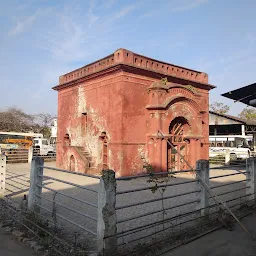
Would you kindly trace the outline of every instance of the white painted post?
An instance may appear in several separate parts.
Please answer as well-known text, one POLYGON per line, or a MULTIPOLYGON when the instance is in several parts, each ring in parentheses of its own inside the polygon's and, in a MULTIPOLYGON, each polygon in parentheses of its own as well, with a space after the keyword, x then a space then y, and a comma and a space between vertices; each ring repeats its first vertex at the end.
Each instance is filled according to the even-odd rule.
MULTIPOLYGON (((208 209, 209 203, 209 195, 205 186, 203 186, 201 181, 197 177, 197 186, 199 190, 200 188, 200 192, 197 192, 197 196, 200 201, 198 204, 197 209, 201 209, 201 216, 208 216, 209 212, 209 207, 208 209)), ((209 161, 207 160, 198 160, 196 163, 196 171, 197 175, 201 177, 202 181, 208 185, 209 187, 209 161)))
POLYGON ((230 150, 227 149, 225 153, 225 165, 229 165, 230 163, 230 159, 231 161, 230 156, 230 150))
POLYGON ((31 210, 35 211, 40 212, 40 208, 39 206, 41 202, 42 187, 43 179, 42 174, 43 176, 43 169, 44 161, 42 158, 38 157, 34 157, 32 160, 31 166, 30 177, 30 185, 28 199, 28 209, 31 210))
POLYGON ((246 169, 247 173, 246 174, 246 179, 249 181, 246 181, 246 194, 252 194, 246 198, 248 202, 249 201, 251 202, 248 204, 252 204, 255 200, 256 186, 256 159, 255 157, 251 157, 246 160, 246 169))
POLYGON ((33 154, 33 146, 31 146, 30 148, 29 146, 28 153, 28 163, 31 163, 32 162, 33 154))
POLYGON ((99 255, 109 256, 116 255, 117 249, 117 222, 115 206, 116 204, 116 185, 115 172, 112 170, 103 170, 102 176, 100 180, 98 195, 98 214, 97 231, 98 247, 98 251, 99 255))
POLYGON ((5 185, 6 171, 6 156, 2 154, 0 154, 0 198, 4 198, 5 189, 5 185))
POLYGON ((242 136, 245 136, 245 125, 243 125, 242 124, 241 129, 242 136))
POLYGON ((256 152, 256 132, 254 132, 253 135, 253 151, 256 152))

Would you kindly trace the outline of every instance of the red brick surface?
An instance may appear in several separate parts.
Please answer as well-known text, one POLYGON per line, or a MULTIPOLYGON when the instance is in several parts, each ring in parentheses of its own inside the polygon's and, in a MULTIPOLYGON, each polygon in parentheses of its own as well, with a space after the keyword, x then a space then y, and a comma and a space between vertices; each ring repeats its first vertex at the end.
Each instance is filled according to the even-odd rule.
POLYGON ((167 169, 167 142, 155 136, 159 129, 168 137, 170 124, 173 119, 181 116, 185 118, 189 125, 186 135, 189 139, 189 162, 194 166, 197 159, 208 159, 208 124, 209 90, 215 86, 208 85, 208 78, 207 74, 151 59, 131 52, 124 49, 119 49, 113 54, 103 59, 59 77, 61 82, 53 88, 58 91, 58 128, 57 151, 57 166, 62 168, 69 169, 71 155, 75 157, 75 170, 83 172, 96 172, 101 170, 104 162, 108 163, 108 167, 116 171, 117 176, 134 175, 142 172, 144 163, 150 164, 158 171, 167 169), (74 147, 83 147, 90 155, 94 169, 86 167, 86 163, 76 151, 74 147), (105 135, 106 149, 107 154, 103 156, 103 141, 101 137, 103 131, 105 135), (160 78, 167 78, 169 83, 165 84, 160 82, 160 78), (65 137, 66 133, 70 138, 69 142, 65 137))

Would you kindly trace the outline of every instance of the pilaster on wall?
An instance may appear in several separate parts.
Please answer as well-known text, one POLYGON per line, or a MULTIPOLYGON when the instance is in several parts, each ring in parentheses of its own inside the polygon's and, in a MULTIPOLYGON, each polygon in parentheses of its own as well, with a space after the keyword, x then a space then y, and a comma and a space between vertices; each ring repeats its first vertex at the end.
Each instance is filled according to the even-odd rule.
POLYGON ((167 143, 166 139, 160 138, 155 134, 156 135, 148 136, 148 144, 147 142, 148 147, 147 147, 150 164, 153 168, 155 172, 161 172, 166 171, 167 167, 167 157, 166 159, 167 153, 167 143))

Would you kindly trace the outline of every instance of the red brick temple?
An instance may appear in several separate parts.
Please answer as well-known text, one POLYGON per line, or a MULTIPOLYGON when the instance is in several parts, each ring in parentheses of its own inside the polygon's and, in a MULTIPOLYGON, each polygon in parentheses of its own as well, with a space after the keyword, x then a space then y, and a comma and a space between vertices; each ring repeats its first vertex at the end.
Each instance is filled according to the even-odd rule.
POLYGON ((186 169, 186 163, 170 146, 167 142, 168 140, 193 167, 197 159, 208 159, 209 149, 208 139, 209 131, 209 90, 215 86, 208 84, 208 75, 205 73, 181 67, 146 57, 124 49, 118 49, 113 54, 59 77, 59 84, 52 89, 58 90, 58 124, 57 147, 57 167, 87 173, 97 173, 106 168, 114 170, 118 176, 136 175, 143 172, 143 166, 150 165, 157 171, 177 170, 186 169), (158 130, 165 136, 159 136, 158 130))

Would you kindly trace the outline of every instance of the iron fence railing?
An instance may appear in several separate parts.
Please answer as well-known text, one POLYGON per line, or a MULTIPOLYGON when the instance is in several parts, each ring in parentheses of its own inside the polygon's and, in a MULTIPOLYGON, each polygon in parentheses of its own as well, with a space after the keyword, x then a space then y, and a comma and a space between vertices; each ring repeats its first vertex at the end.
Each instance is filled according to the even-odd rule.
MULTIPOLYGON (((248 164, 244 163, 244 164, 235 165, 231 165, 223 167, 215 167, 210 169, 210 175, 209 179, 210 187, 218 197, 219 197, 230 206, 234 207, 238 207, 245 203, 251 195, 250 187, 251 177, 250 172, 248 164)), ((210 196, 209 203, 211 207, 211 211, 219 211, 216 207, 216 203, 215 203, 210 196)))
POLYGON ((25 148, 2 148, 1 151, 6 157, 7 164, 8 162, 9 164, 16 163, 31 163, 33 157, 38 156, 39 156, 45 160, 43 161, 48 161, 48 162, 52 161, 56 161, 56 153, 52 153, 54 152, 44 155, 38 155, 38 152, 33 149, 33 147, 31 147, 27 149, 25 148))
POLYGON ((27 149, 2 149, 2 153, 7 156, 6 157, 7 163, 21 163, 28 162, 29 156, 29 150, 27 149))
POLYGON ((234 165, 216 166, 209 168, 207 160, 202 160, 204 165, 197 165, 196 170, 187 170, 155 173, 151 172, 136 176, 122 177, 115 177, 114 171, 104 170, 100 176, 73 172, 57 168, 48 164, 44 165, 43 158, 33 158, 30 174, 11 170, 9 164, 4 178, 6 199, 17 203, 18 208, 21 213, 19 199, 27 203, 26 214, 19 214, 18 222, 25 218, 25 223, 31 230, 43 229, 55 242, 53 247, 64 255, 72 255, 70 251, 82 252, 95 251, 106 256, 113 255, 146 255, 146 251, 156 256, 156 251, 167 246, 175 246, 198 234, 201 234, 220 225, 226 225, 226 215, 230 216, 227 209, 234 211, 244 206, 255 202, 256 158, 249 158, 247 163, 234 165), (229 208, 223 210, 218 200, 225 203, 229 208), (200 178, 208 186, 211 193, 203 186, 200 178), (28 200, 23 200, 23 194, 28 194, 29 189, 28 200), (40 218, 41 222, 35 217, 31 218, 31 214, 40 218), (63 239, 63 248, 59 246, 63 239), (87 251, 83 251, 86 243, 87 251), (88 244, 93 245, 88 249, 88 244), (64 248, 70 248, 65 251, 64 248))
MULTIPOLYGON (((120 254, 127 255, 137 254, 150 247, 152 251, 154 246, 158 246, 166 240, 174 242, 175 238, 179 240, 181 236, 186 236, 185 231, 197 226, 199 220, 201 226, 203 221, 205 226, 208 226, 219 218, 220 211, 219 205, 208 194, 209 202, 202 208, 201 188, 198 183, 196 175, 197 170, 171 172, 171 178, 167 178, 170 173, 157 173, 157 181, 152 181, 152 174, 145 174, 140 176, 117 178, 117 204, 116 208, 117 214, 117 245, 120 254), (133 189, 124 190, 127 182, 132 183, 133 189), (206 209, 209 217, 207 221, 202 213, 202 209, 206 209), (143 192, 143 196, 138 194, 143 192)), ((226 165, 221 167, 217 166, 209 169, 209 185, 214 194, 220 198, 229 206, 234 210, 250 200, 248 198, 253 194, 247 191, 251 187, 249 184, 251 178, 247 177, 250 172, 245 164, 239 164, 237 165, 226 165)))
MULTIPOLYGON (((100 177, 81 173, 76 173, 49 166, 38 166, 44 173, 38 174, 36 180, 27 172, 20 171, 20 175, 16 166, 16 171, 12 165, 8 165, 6 172, 5 186, 5 197, 9 207, 16 210, 21 213, 21 204, 26 208, 22 216, 19 212, 15 218, 21 222, 24 217, 26 225, 36 232, 43 233, 45 230, 48 236, 56 242, 50 246, 61 253, 61 255, 76 255, 75 253, 91 250, 96 252, 95 244, 89 242, 91 238, 95 240, 97 233, 98 184, 100 177), (33 207, 27 207, 28 202, 27 198, 34 198, 34 203, 33 207), (67 242, 60 243, 62 240, 67 242), (73 251, 73 254, 68 252, 73 251)), ((33 172, 33 161, 31 172, 33 172)))
POLYGON ((97 176, 73 172, 56 168, 44 166, 39 167, 43 169, 43 174, 38 176, 38 180, 42 180, 42 184, 36 184, 40 192, 35 194, 35 206, 37 206, 41 209, 40 213, 55 222, 55 225, 59 225, 61 227, 66 226, 71 231, 79 233, 79 229, 91 235, 96 236, 97 232, 97 207, 98 193, 97 188, 99 181, 99 177, 97 176), (94 180, 93 185, 88 180, 94 180), (47 185, 50 181, 51 183, 47 185))
POLYGON ((231 152, 231 151, 227 149, 226 151, 220 152, 210 152, 209 162, 211 166, 220 165, 222 166, 227 165, 236 165, 245 164, 247 158, 251 157, 249 156, 253 157, 253 152, 248 153, 248 155, 246 158, 245 156, 247 153, 243 151, 237 151, 231 152), (239 157, 242 156, 243 156, 243 158, 239 157))

